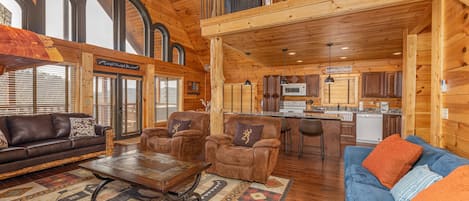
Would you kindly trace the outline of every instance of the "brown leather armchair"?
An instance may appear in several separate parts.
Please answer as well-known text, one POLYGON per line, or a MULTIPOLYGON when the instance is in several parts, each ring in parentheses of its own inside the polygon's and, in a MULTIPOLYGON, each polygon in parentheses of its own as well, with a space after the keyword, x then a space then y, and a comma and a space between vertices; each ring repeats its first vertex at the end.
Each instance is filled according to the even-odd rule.
POLYGON ((206 161, 211 162, 212 166, 206 171, 226 177, 258 182, 262 183, 266 183, 268 178, 276 165, 278 156, 280 143, 279 139, 280 135, 281 123, 280 119, 268 117, 240 116, 232 116, 225 124, 225 134, 219 135, 211 135, 207 137, 205 152, 206 161), (257 142, 251 147, 233 146, 233 140, 238 122, 248 124, 258 125, 260 124, 264 125, 262 133, 262 139, 257 142))
POLYGON ((168 129, 164 127, 148 128, 143 130, 141 137, 141 148, 144 150, 154 151, 155 152, 169 154, 181 160, 203 160, 204 154, 205 137, 209 135, 209 114, 200 112, 173 112, 168 119, 168 127, 171 125, 171 121, 175 119, 183 121, 191 120, 191 125, 190 129, 177 132, 171 137, 169 134, 168 129))

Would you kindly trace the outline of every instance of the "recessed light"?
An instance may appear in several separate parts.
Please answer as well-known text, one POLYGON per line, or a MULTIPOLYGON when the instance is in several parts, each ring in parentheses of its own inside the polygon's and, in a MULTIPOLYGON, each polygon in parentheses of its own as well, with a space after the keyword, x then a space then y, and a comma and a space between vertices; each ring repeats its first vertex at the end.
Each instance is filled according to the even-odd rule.
POLYGON ((295 62, 300 63, 304 62, 302 61, 304 60, 298 60, 295 62))
POLYGON ((296 55, 296 52, 290 52, 287 54, 291 56, 296 55))
POLYGON ((349 58, 344 56, 339 58, 343 60, 349 58))
POLYGON ((343 47, 340 49, 344 50, 348 50, 350 48, 348 47, 343 47))
POLYGON ((397 55, 395 56, 400 55, 403 53, 401 52, 394 52, 393 55, 397 55))

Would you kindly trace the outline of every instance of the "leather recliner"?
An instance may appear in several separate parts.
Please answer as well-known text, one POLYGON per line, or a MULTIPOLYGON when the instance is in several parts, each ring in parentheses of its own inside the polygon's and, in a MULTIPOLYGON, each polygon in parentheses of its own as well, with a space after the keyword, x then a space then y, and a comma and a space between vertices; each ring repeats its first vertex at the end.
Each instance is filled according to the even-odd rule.
POLYGON ((276 165, 279 151, 280 141, 281 122, 280 119, 269 117, 239 116, 233 116, 225 122, 225 133, 221 135, 213 134, 207 137, 205 152, 206 161, 211 162, 212 166, 206 171, 225 177, 257 182, 262 183, 266 183, 273 170, 276 165), (252 147, 234 146, 233 141, 238 123, 256 125, 263 124, 262 139, 258 141, 252 147))
POLYGON ((141 138, 141 148, 144 150, 152 151, 160 153, 169 154, 180 160, 203 160, 204 154, 203 154, 205 142, 205 138, 209 135, 209 125, 210 117, 208 113, 198 112, 173 112, 168 119, 168 127, 160 127, 144 129, 141 138), (168 130, 172 120, 176 119, 182 121, 191 120, 191 124, 190 129, 176 132, 170 137, 168 130))

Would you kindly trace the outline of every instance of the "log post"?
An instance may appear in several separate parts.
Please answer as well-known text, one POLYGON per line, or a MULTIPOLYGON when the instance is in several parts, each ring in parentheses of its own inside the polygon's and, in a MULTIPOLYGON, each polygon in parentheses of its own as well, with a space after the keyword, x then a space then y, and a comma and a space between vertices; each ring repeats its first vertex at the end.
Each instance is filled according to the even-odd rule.
POLYGON ((417 45, 418 39, 416 33, 411 35, 404 35, 405 47, 404 62, 405 66, 403 69, 403 76, 404 84, 403 91, 404 89, 403 102, 403 130, 402 137, 404 138, 410 135, 415 135, 415 116, 416 94, 416 83, 417 53, 417 45))
POLYGON ((80 78, 81 79, 80 88, 80 112, 92 115, 93 113, 93 76, 94 58, 93 54, 84 52, 82 55, 82 62, 80 78))
MULTIPOLYGON (((155 100, 154 93, 143 93, 143 128, 153 127, 155 120, 155 100)), ((145 92, 149 92, 154 91, 155 83, 155 65, 151 64, 147 64, 146 66, 145 64, 145 75, 143 81, 143 91, 145 92)))
POLYGON ((223 41, 221 37, 216 37, 211 39, 210 54, 210 61, 211 93, 211 99, 210 122, 210 135, 219 135, 223 134, 224 128, 223 103, 223 89, 224 85, 223 64, 223 41))

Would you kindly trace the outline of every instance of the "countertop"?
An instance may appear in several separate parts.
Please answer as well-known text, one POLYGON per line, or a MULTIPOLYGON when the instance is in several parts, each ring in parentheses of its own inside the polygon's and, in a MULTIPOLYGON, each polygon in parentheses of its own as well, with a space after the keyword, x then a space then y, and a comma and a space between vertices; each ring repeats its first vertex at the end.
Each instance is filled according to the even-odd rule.
POLYGON ((294 118, 313 119, 335 120, 340 120, 342 119, 339 115, 335 114, 312 113, 301 113, 281 112, 258 112, 256 113, 225 113, 228 114, 237 114, 244 115, 263 116, 277 117, 294 118))

